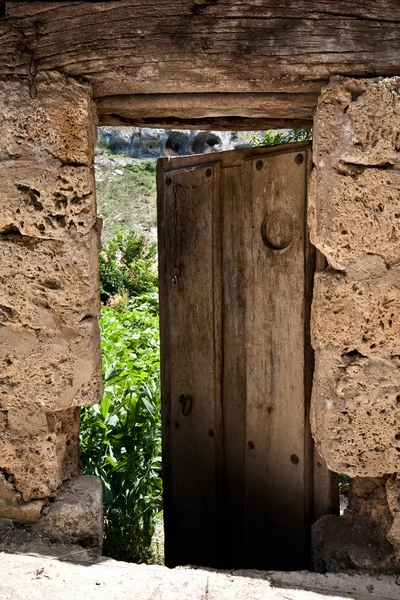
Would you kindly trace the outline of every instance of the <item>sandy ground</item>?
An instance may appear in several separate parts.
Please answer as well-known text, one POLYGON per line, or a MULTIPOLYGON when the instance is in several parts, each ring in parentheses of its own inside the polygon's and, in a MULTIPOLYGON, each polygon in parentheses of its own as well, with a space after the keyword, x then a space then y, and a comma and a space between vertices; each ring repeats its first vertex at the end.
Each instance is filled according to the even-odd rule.
POLYGON ((393 576, 379 576, 334 574, 324 575, 305 572, 262 572, 254 571, 220 572, 182 568, 172 570, 161 566, 135 565, 101 558, 94 561, 83 551, 71 549, 58 557, 0 553, 0 600, 180 600, 337 600, 347 598, 355 600, 400 600, 400 578, 393 576), (72 561, 80 560, 81 564, 72 561))

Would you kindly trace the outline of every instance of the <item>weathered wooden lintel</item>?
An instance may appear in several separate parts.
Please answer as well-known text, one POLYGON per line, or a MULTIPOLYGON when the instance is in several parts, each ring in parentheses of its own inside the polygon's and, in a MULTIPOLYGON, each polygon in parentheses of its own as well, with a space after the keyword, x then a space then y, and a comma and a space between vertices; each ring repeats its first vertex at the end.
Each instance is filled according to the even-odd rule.
POLYGON ((247 93, 199 93, 197 94, 143 94, 98 98, 96 102, 100 125, 132 125, 137 126, 186 128, 247 130, 286 127, 312 126, 313 111, 317 101, 317 94, 311 94, 257 93, 253 94, 247 93))
MULTIPOLYGON (((392 76, 400 73, 400 5, 398 0, 338 0, 334 3, 323 0, 255 0, 251 2, 247 0, 150 0, 69 1, 6 1, 5 17, 0 17, 0 77, 55 70, 92 83, 94 98, 125 94, 259 93, 296 93, 317 94, 333 74, 359 77, 392 76)), ((301 120, 302 116, 293 111, 292 118, 301 120)))

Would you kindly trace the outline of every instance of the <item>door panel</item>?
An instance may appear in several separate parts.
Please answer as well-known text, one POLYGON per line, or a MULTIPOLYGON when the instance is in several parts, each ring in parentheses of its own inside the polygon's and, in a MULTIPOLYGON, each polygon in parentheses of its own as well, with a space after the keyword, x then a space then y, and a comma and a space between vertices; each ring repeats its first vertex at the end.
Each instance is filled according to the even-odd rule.
POLYGON ((223 251, 223 428, 223 494, 223 505, 220 522, 223 528, 224 549, 220 556, 220 566, 228 568, 244 565, 244 525, 245 455, 246 383, 245 314, 246 289, 245 270, 245 229, 243 225, 245 218, 245 204, 242 192, 242 165, 237 166, 224 168, 221 193, 223 212, 222 247, 223 251))
POLYGON ((305 306, 305 244, 307 159, 304 151, 245 161, 244 167, 244 186, 249 190, 247 218, 245 226, 246 278, 247 285, 245 334, 246 340, 246 467, 245 490, 246 562, 259 569, 266 564, 272 569, 305 567, 305 503, 307 479, 306 472, 310 467, 305 451, 305 425, 306 403, 304 386, 305 306))
MULTIPOLYGON (((313 251, 306 234, 306 189, 310 160, 310 144, 292 144, 284 147, 250 149, 207 155, 158 160, 159 247, 163 424, 163 465, 166 564, 193 564, 228 568, 297 569, 307 567, 313 503, 313 447, 307 421, 312 372, 312 355, 309 344, 309 312, 313 270, 313 251)), ((324 501, 322 493, 317 505, 323 510, 324 501)))
POLYGON ((220 275, 220 211, 219 192, 220 163, 203 166, 176 170, 163 177, 164 198, 163 216, 160 220, 160 249, 165 245, 164 282, 165 297, 161 292, 161 303, 164 312, 161 336, 167 328, 168 343, 163 343, 164 358, 163 379, 164 431, 169 431, 166 451, 169 455, 167 495, 164 509, 173 525, 173 536, 167 538, 168 562, 200 564, 205 554, 213 561, 214 540, 216 533, 216 470, 217 452, 216 441, 222 438, 217 429, 222 422, 218 413, 221 398, 220 299, 221 292, 220 275))

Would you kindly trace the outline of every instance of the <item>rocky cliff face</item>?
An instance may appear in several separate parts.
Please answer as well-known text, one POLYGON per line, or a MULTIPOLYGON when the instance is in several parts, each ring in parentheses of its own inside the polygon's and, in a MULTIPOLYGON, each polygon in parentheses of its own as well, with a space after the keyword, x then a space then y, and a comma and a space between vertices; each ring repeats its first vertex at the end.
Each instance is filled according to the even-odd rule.
POLYGON ((112 128, 108 127, 100 127, 98 131, 98 153, 107 151, 113 154, 119 154, 136 158, 155 158, 168 155, 172 156, 209 153, 217 151, 229 150, 250 145, 250 137, 253 132, 181 130, 173 130, 127 127, 112 128))

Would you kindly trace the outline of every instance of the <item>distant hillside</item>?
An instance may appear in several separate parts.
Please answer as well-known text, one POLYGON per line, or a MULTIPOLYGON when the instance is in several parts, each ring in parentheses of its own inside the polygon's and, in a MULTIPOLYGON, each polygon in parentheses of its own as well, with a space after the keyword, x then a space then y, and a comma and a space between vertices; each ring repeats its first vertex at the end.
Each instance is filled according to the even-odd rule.
POLYGON ((123 232, 133 227, 149 232, 152 237, 156 237, 156 181, 155 177, 156 163, 155 159, 140 160, 115 156, 102 157, 98 156, 95 163, 97 200, 97 206, 98 214, 103 220, 102 240, 103 246, 113 235, 117 225, 123 232))

